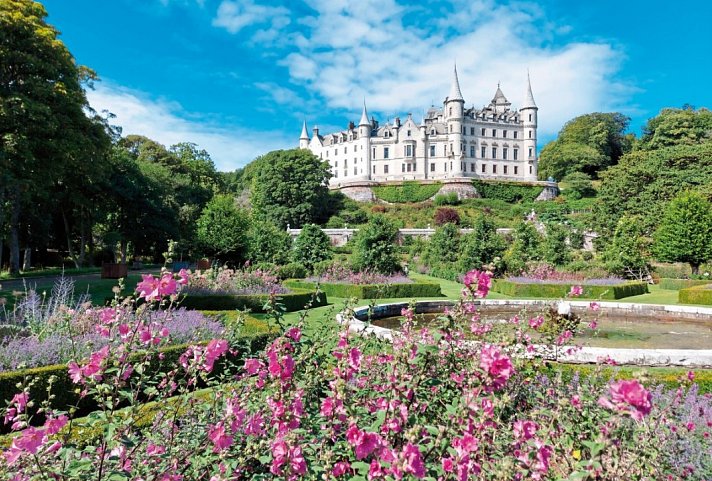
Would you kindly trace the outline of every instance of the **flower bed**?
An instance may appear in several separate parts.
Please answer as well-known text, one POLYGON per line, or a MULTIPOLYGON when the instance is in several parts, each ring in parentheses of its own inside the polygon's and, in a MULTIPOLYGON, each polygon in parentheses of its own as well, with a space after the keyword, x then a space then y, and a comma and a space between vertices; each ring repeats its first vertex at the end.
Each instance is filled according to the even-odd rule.
POLYGON ((182 290, 183 294, 199 296, 214 295, 227 295, 232 296, 239 295, 284 294, 289 291, 281 285, 278 277, 275 273, 259 269, 251 270, 245 269, 237 270, 222 267, 215 269, 209 269, 192 273, 187 284, 182 290))
POLYGON ((312 308, 327 305, 327 292, 322 292, 317 295, 310 284, 309 287, 300 289, 285 282, 285 286, 290 287, 289 292, 273 296, 269 294, 251 295, 220 295, 216 294, 202 295, 181 295, 179 299, 180 305, 188 309, 221 311, 239 309, 259 313, 264 313, 266 304, 272 300, 285 308, 286 312, 290 312, 302 310, 308 305, 312 308))
MULTIPOLYGON (((442 296, 440 285, 436 283, 416 282, 392 284, 354 284, 323 282, 319 284, 320 289, 329 296, 345 298, 373 299, 394 298, 437 297, 442 296)), ((291 288, 296 288, 312 290, 316 288, 317 283, 304 280, 287 280, 284 284, 291 288)))
POLYGON ((545 282, 540 281, 534 282, 516 282, 509 279, 498 279, 493 281, 493 290, 502 294, 518 298, 559 298, 566 297, 574 287, 581 286, 582 292, 580 297, 591 299, 602 299, 613 300, 648 293, 648 283, 634 281, 611 284, 605 284, 591 285, 583 283, 545 282))
POLYGON ((687 304, 712 305, 712 284, 707 284, 705 285, 700 285, 683 289, 680 290, 678 294, 678 303, 687 304))
POLYGON ((324 272, 317 276, 306 277, 305 281, 312 283, 321 282, 319 283, 342 284, 364 285, 387 284, 411 284, 413 281, 405 275, 400 273, 387 275, 367 270, 356 272, 352 271, 349 267, 341 264, 331 264, 324 272))

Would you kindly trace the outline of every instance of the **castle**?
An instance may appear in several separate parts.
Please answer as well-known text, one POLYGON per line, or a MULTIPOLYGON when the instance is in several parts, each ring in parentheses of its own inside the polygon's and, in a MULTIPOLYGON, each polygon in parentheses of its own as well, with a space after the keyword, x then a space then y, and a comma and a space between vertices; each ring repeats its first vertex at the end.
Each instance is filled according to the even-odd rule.
POLYGON ((481 109, 466 108, 455 66, 449 97, 445 98, 442 108, 430 108, 418 126, 409 113, 405 122, 399 118, 382 126, 373 118, 369 119, 365 103, 359 124, 350 123, 347 130, 324 135, 315 127, 310 138, 304 121, 299 143, 300 148, 309 150, 330 163, 332 175, 329 183, 332 188, 361 182, 378 183, 392 181, 419 180, 435 180, 473 178, 531 182, 537 179, 537 109, 528 77, 526 97, 519 110, 510 108, 511 104, 498 86, 491 103, 481 109))

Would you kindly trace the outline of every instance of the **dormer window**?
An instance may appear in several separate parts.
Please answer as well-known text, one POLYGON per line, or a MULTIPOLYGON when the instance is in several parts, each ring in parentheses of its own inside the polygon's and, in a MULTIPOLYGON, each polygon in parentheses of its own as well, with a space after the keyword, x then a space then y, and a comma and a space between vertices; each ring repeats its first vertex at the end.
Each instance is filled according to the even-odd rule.
POLYGON ((411 137, 411 130, 407 130, 407 136, 410 137, 411 137))
POLYGON ((435 129, 431 129, 431 135, 436 135, 436 131, 435 129))

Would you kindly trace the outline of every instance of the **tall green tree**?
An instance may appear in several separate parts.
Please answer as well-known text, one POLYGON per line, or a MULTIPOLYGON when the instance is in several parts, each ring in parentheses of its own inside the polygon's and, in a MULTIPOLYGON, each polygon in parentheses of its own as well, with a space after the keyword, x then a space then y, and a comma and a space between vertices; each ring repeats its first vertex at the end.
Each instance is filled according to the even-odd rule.
POLYGON ((696 109, 688 106, 680 109, 670 108, 663 109, 656 117, 650 119, 643 128, 643 133, 638 146, 643 149, 651 150, 678 145, 689 145, 698 144, 712 140, 712 111, 705 108, 696 109))
POLYGON ((690 264, 693 274, 699 274, 699 265, 712 259, 712 203, 700 194, 695 192, 685 192, 672 199, 666 207, 661 223, 654 236, 654 252, 659 260, 673 262, 686 262, 690 264))
POLYGON ((570 231, 565 225, 559 223, 551 222, 546 227, 546 234, 543 245, 543 257, 545 261, 556 266, 561 266, 566 264, 570 259, 570 253, 571 249, 567 243, 570 231))
POLYGON ((253 220, 251 223, 248 235, 249 239, 249 259, 253 262, 267 262, 277 264, 285 264, 290 260, 292 240, 288 232, 284 229, 279 228, 269 222, 253 220))
POLYGON ((541 260, 543 239, 532 222, 522 221, 515 226, 512 243, 508 248, 504 255, 504 260, 508 271, 515 274, 519 274, 525 269, 528 262, 541 260))
POLYGON ((481 214, 475 219, 472 232, 465 235, 462 239, 462 246, 460 258, 460 268, 463 273, 473 269, 480 269, 485 265, 490 264, 498 257, 502 256, 506 248, 504 240, 496 231, 496 226, 492 220, 487 216, 481 214))
POLYGON ((400 265, 397 246, 398 228, 388 219, 382 215, 374 215, 365 226, 361 227, 354 241, 353 265, 358 271, 368 270, 386 274, 390 274, 400 270, 400 265))
POLYGON ((539 163, 539 178, 544 179, 551 177, 560 180, 574 172, 583 172, 595 178, 599 171, 616 164, 618 160, 623 154, 631 149, 631 139, 625 135, 630 119, 619 113, 592 113, 577 117, 566 123, 559 133, 557 139, 546 145, 542 150, 539 163))
POLYGON ((284 227, 288 224, 292 227, 300 227, 308 223, 318 222, 325 211, 328 198, 328 181, 331 176, 328 163, 320 159, 306 149, 294 149, 273 151, 256 160, 260 167, 252 182, 251 202, 256 216, 263 220, 268 220, 280 227, 284 227))
POLYGON ((307 224, 302 227, 301 231, 294 242, 292 256, 294 262, 300 263, 311 271, 317 263, 331 259, 333 255, 329 238, 316 224, 307 224))
POLYGON ((249 219, 248 214, 237 206, 234 198, 230 195, 216 195, 204 208, 198 220, 197 231, 198 239, 205 252, 222 260, 237 263, 247 260, 249 219))
POLYGON ((612 272, 632 278, 641 279, 648 275, 650 266, 649 239, 645 237, 639 217, 625 216, 619 220, 613 236, 609 244, 605 247, 602 257, 612 272))

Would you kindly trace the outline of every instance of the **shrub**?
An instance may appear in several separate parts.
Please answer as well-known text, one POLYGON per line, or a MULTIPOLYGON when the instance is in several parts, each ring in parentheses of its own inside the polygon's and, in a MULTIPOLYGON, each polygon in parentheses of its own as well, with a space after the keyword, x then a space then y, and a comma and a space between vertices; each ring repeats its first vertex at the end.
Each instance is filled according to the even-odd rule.
POLYGON ((179 297, 180 305, 188 309, 216 311, 231 310, 237 309, 260 313, 265 312, 265 307, 271 299, 282 305, 286 312, 292 312, 302 310, 309 304, 313 307, 319 307, 327 304, 326 294, 322 293, 315 297, 313 291, 295 290, 293 289, 289 292, 274 295, 266 294, 240 295, 187 295, 179 297))
POLYGON ((339 216, 335 215, 331 217, 330 217, 325 226, 327 228, 344 228, 345 226, 345 221, 339 216))
POLYGON ((343 264, 335 263, 326 267, 318 272, 316 277, 305 279, 309 282, 317 282, 354 284, 358 285, 369 284, 412 283, 412 281, 406 276, 402 274, 383 274, 375 271, 367 270, 363 270, 355 272, 343 264))
POLYGON ((375 214, 380 213, 385 213, 387 210, 385 206, 376 204, 378 205, 373 205, 371 208, 371 212, 375 214))
POLYGON ((192 274, 187 284, 183 290, 184 294, 201 296, 208 295, 244 295, 280 293, 285 293, 286 289, 282 287, 273 267, 268 270, 252 269, 244 269, 238 270, 222 268, 210 269, 192 274))
POLYGON ((543 259, 550 263, 558 266, 565 265, 570 259, 570 248, 566 241, 569 234, 569 230, 564 225, 556 223, 548 223, 546 230, 546 236, 544 240, 543 251, 543 259))
POLYGON ((496 233, 496 227, 489 217, 479 214, 473 226, 473 231, 463 236, 461 244, 462 244, 461 253, 459 261, 460 265, 460 272, 465 272, 475 269, 480 269, 484 266, 492 263, 504 253, 505 247, 504 239, 496 233))
POLYGON ((604 249, 602 257, 612 272, 630 277, 640 278, 642 273, 648 274, 650 263, 649 244, 646 240, 639 219, 635 217, 623 216, 619 221, 613 236, 604 249))
POLYGON ((432 197, 440 190, 441 183, 426 184, 422 184, 416 181, 406 181, 399 185, 379 186, 371 187, 377 198, 392 203, 412 203, 423 202, 432 197))
POLYGON ((531 222, 520 222, 515 227, 514 234, 514 238, 510 246, 504 254, 504 261, 508 272, 517 274, 524 270, 529 262, 541 260, 542 250, 542 237, 531 222))
POLYGON ((437 226, 441 226, 447 223, 451 223, 456 225, 460 225, 460 216, 457 210, 450 208, 446 208, 441 207, 436 210, 434 217, 434 221, 437 226))
POLYGON ((685 304, 689 304, 712 305, 712 282, 705 285, 699 285, 682 289, 678 292, 678 302, 685 304))
POLYGON ((300 279, 306 277, 308 274, 306 267, 303 264, 294 262, 278 267, 277 273, 280 279, 300 279))
MULTIPOLYGON (((403 298, 428 297, 441 297, 442 295, 439 284, 435 283, 419 282, 384 284, 353 284, 326 282, 319 282, 320 289, 329 296, 345 298, 370 299, 403 298)), ((287 281, 286 284, 293 288, 300 288, 308 290, 313 290, 317 284, 305 281, 287 281)))
POLYGON ((436 195, 433 200, 434 205, 439 206, 451 205, 453 206, 461 204, 458 194, 455 192, 449 192, 445 193, 436 195))
POLYGON ((304 226, 294 242, 294 246, 292 256, 294 262, 298 262, 302 264, 310 271, 317 262, 328 260, 332 258, 331 244, 328 236, 317 226, 313 224, 309 224, 304 226))
POLYGON ((283 264, 288 261, 291 248, 292 240, 288 232, 284 229, 279 228, 270 222, 253 221, 248 233, 248 257, 253 263, 266 262, 277 264, 283 264))
POLYGON ((248 253, 249 240, 247 234, 250 222, 247 213, 238 207, 232 195, 216 195, 204 208, 197 222, 197 238, 204 251, 210 255, 226 261, 237 263, 244 261, 248 253))
POLYGON ((425 264, 429 266, 435 266, 449 263, 454 264, 459 260, 460 248, 461 243, 459 230, 456 225, 449 223, 437 228, 434 233, 429 242, 425 252, 424 259, 425 264))
POLYGON ((579 297, 589 299, 619 299, 648 293, 648 283, 633 281, 610 285, 588 285, 576 283, 524 283, 501 279, 495 279, 493 286, 493 290, 505 295, 517 298, 546 298, 553 299, 566 297, 570 293, 573 286, 581 285, 584 293, 579 297))
POLYGON ((543 187, 523 185, 518 183, 496 182, 488 182, 480 180, 473 180, 472 183, 476 190, 482 198, 500 200, 508 203, 527 202, 532 202, 543 192, 543 187))
POLYGON ((596 192, 593 186, 591 178, 588 174, 581 172, 574 172, 567 175, 562 181, 566 183, 568 186, 564 192, 567 199, 577 200, 582 198, 595 196, 596 192))
POLYGON ((710 284, 712 280, 682 279, 678 279, 662 278, 659 282, 660 289, 671 290, 679 290, 691 287, 710 284))
POLYGON ((354 251, 352 263, 355 269, 373 271, 384 274, 390 274, 400 270, 400 264, 396 244, 399 230, 383 215, 374 215, 368 223, 357 232, 354 241, 354 251))

